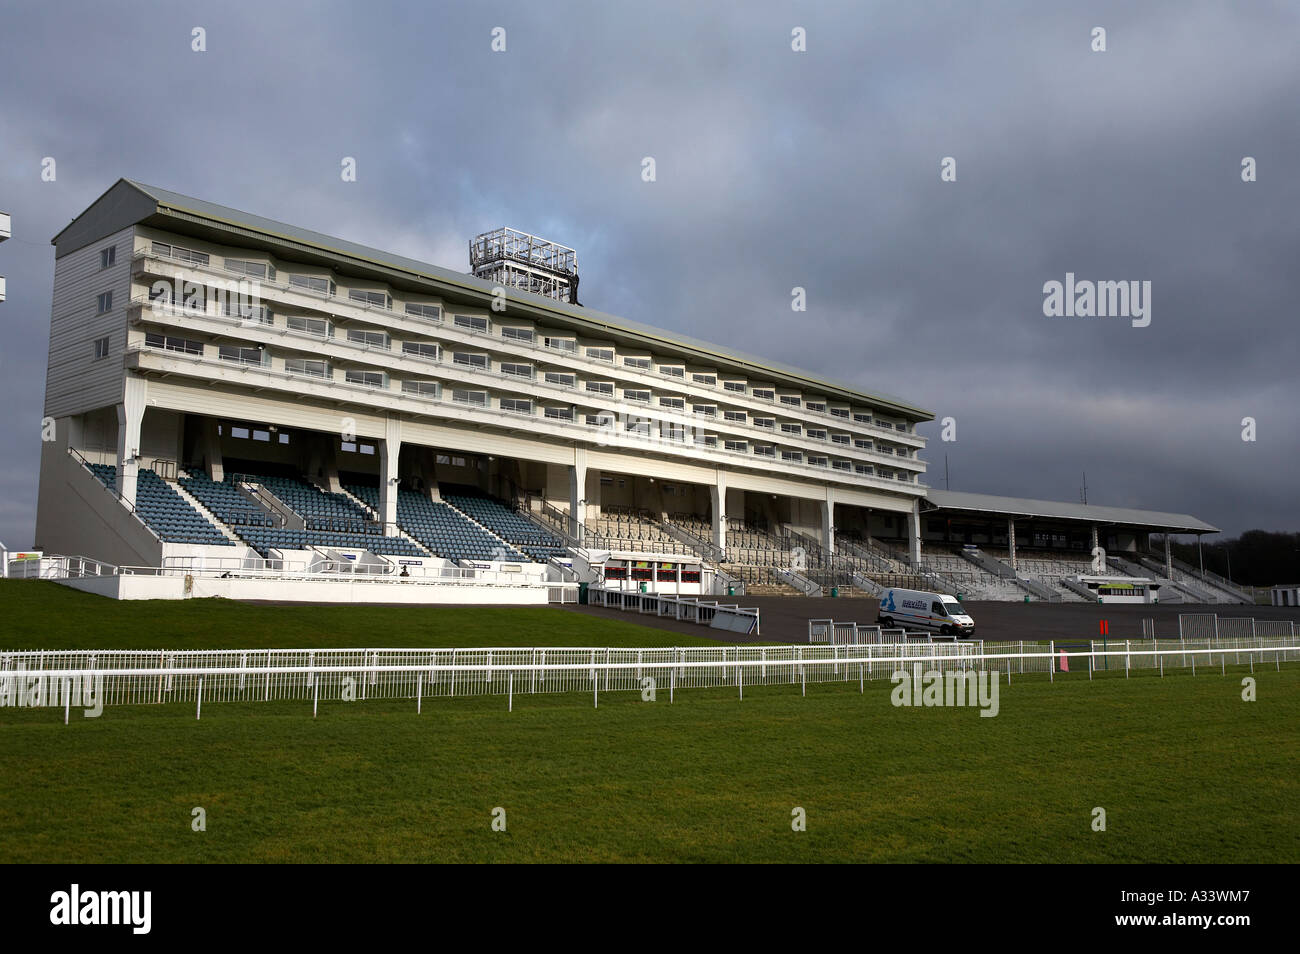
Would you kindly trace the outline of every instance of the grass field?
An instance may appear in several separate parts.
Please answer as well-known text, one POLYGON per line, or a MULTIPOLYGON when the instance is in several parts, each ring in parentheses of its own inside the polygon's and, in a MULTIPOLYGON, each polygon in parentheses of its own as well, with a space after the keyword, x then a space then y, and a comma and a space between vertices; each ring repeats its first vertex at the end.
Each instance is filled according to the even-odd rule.
MULTIPOLYGON (((1020 677, 1001 690, 1000 715, 981 719, 976 709, 894 708, 888 682, 809 684, 807 699, 794 687, 755 687, 739 702, 733 690, 690 690, 649 704, 633 693, 603 694, 597 710, 586 695, 516 696, 513 714, 495 697, 426 700, 418 717, 411 702, 330 703, 314 721, 307 703, 212 704, 196 722, 192 705, 109 707, 101 717, 63 725, 61 710, 0 709, 6 772, 0 791, 0 862, 176 861, 834 861, 1293 862, 1300 856, 1296 811, 1300 806, 1300 668, 1257 668, 1258 702, 1241 701, 1241 672, 1132 678, 1020 677), (1093 807, 1107 810, 1107 832, 1091 830, 1093 807), (205 808, 207 831, 191 831, 191 810, 205 808), (807 831, 790 829, 794 807, 807 810, 807 831), (496 807, 506 809, 507 831, 490 828, 496 807)), ((0 587, 0 619, 24 621, 21 637, 5 632, 9 645, 87 645, 96 626, 106 646, 140 645, 326 645, 389 645, 499 643, 649 643, 655 632, 553 610, 356 610, 235 606, 222 604, 117 604, 26 583, 0 587), (397 639, 360 638, 387 612, 412 631, 397 639), (549 612, 549 631, 526 628, 504 638, 494 627, 549 612)))

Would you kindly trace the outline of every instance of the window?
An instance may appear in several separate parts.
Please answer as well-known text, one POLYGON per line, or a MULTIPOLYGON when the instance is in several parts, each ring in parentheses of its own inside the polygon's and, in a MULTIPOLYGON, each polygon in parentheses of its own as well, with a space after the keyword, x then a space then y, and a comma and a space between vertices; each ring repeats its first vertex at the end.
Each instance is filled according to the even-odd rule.
POLYGON ((706 386, 716 386, 717 380, 715 375, 695 373, 691 375, 693 383, 706 386))
POLYGON ((406 315, 427 321, 438 322, 442 321, 441 306, 436 304, 420 303, 414 303, 408 302, 405 306, 406 315))
POLYGON ((347 341, 370 348, 389 349, 389 344, 388 338, 385 332, 356 329, 349 329, 347 333, 347 341))
POLYGON ((716 436, 703 434, 697 432, 694 439, 694 444, 717 448, 718 439, 716 436))
POLYGON ((437 398, 439 394, 439 387, 438 383, 433 381, 411 380, 402 381, 402 389, 403 393, 411 394, 422 397, 431 398, 437 398))
POLYGON ((645 418, 637 417, 633 416, 628 418, 626 422, 626 431, 644 437, 650 437, 650 421, 645 418))
POLYGON ((300 332, 323 338, 329 336, 329 324, 327 320, 300 316, 288 316, 286 320, 287 327, 291 330, 300 332))
POLYGON ((227 258, 223 261, 226 270, 260 279, 275 279, 275 273, 274 269, 263 263, 245 260, 231 259, 227 258))
POLYGON ((99 295, 97 298, 97 310, 98 314, 103 314, 111 311, 112 307, 113 295, 112 290, 99 295))
POLYGON ((866 450, 870 451, 872 448, 872 441, 868 439, 855 438, 853 442, 855 447, 862 450, 866 450))
POLYGON ((849 410, 844 408, 831 408, 830 413, 831 415, 839 418, 847 419, 851 416, 849 410))
POLYGON ((775 418, 757 418, 757 417, 752 420, 753 426, 769 429, 775 429, 775 418))
POLYGON ((566 407, 547 407, 543 409, 545 419, 558 420, 572 422, 574 419, 574 412, 572 408, 566 407))
POLYGON ((373 371, 349 370, 345 373, 345 381, 350 384, 376 388, 384 388, 384 376, 382 372, 373 371))
POLYGON ((532 403, 530 400, 514 398, 501 398, 500 403, 501 410, 513 413, 528 415, 532 415, 532 403))
POLYGON ((790 395, 780 395, 780 403, 789 406, 797 407, 801 406, 801 400, 798 396, 790 395))
POLYGON ((686 442, 686 427, 679 424, 671 424, 665 423, 661 425, 661 434, 665 439, 680 442, 686 442))
POLYGON ((848 471, 851 466, 851 462, 844 460, 835 460, 833 465, 834 469, 841 471, 848 471))
POLYGON ((624 389, 623 396, 625 400, 644 403, 649 403, 651 396, 650 391, 646 390, 630 389, 624 389))
POLYGON ((238 318, 242 320, 268 325, 273 323, 272 314, 266 305, 253 305, 245 298, 244 300, 228 301, 221 302, 217 310, 220 315, 230 318, 238 318))
POLYGON ((597 427, 609 427, 613 425, 614 419, 612 415, 604 414, 587 414, 585 417, 585 422, 588 426, 597 427))
POLYGON ((328 277, 295 274, 289 276, 289 283, 291 287, 307 290, 327 295, 333 294, 336 290, 336 286, 328 277))
POLYGON ((115 246, 109 246, 100 250, 101 265, 101 269, 109 268, 115 264, 115 256, 116 250, 115 246))
POLYGON ((685 379, 685 368, 681 366, 662 365, 658 369, 660 374, 667 376, 685 379))
POLYGON ((724 449, 728 451, 743 452, 747 451, 747 443, 743 441, 726 440, 724 443, 724 449))
POLYGON ((499 368, 502 374, 519 377, 532 380, 534 368, 530 364, 516 363, 506 363, 502 362, 499 368))
POLYGON ((456 327, 471 331, 477 333, 486 333, 489 329, 489 323, 487 318, 482 316, 462 315, 453 315, 453 322, 456 327))
POLYGON ((770 445, 755 445, 753 451, 756 456, 761 456, 770 458, 775 456, 775 448, 770 445))
POLYGON ((850 441, 849 435, 845 434, 831 434, 831 442, 842 445, 848 445, 850 441))
POLYGON ((747 421, 746 413, 741 411, 724 411, 724 419, 729 422, 739 423, 743 423, 747 421))
POLYGON ((402 345, 402 354, 439 362, 441 358, 440 346, 435 342, 405 341, 402 345))
POLYGON ((806 433, 810 439, 823 440, 827 440, 827 430, 810 428, 806 433))
POLYGON ((96 360, 106 358, 109 353, 109 337, 102 337, 94 341, 94 356, 96 360))
POLYGON ((796 436, 800 435, 802 431, 801 425, 789 423, 781 423, 781 432, 784 434, 796 436))
POLYGON ((873 476, 873 469, 872 465, 858 464, 853 468, 857 474, 861 476, 873 476))
POLYGON ((587 381, 584 388, 588 391, 605 395, 612 396, 614 387, 612 382, 596 381, 587 381))
POLYGON ((569 388, 576 388, 576 375, 567 373, 549 371, 545 372, 544 379, 546 383, 569 388))
POLYGON ((784 462, 801 463, 803 460, 803 456, 801 452, 793 451, 781 451, 781 457, 784 462))
POLYGON ((488 396, 486 391, 476 391, 465 389, 453 389, 452 396, 452 402, 457 403, 480 407, 487 407, 488 403, 488 396))
POLYGON ((504 339, 520 341, 528 343, 532 343, 535 339, 535 333, 531 328, 519 327, 501 327, 501 335, 504 339))
POLYGON ((693 405, 692 408, 694 414, 702 416, 713 417, 717 417, 717 410, 716 406, 710 405, 693 405))
POLYGON ((233 345, 220 345, 219 350, 219 357, 224 360, 246 365, 261 366, 264 362, 265 352, 260 348, 256 347, 233 345))
POLYGON ((740 381, 724 381, 724 389, 730 392, 741 393, 745 393, 746 389, 745 383, 740 381))
POLYGON ((170 351, 195 355, 202 355, 204 351, 202 342, 150 332, 145 339, 146 347, 159 348, 170 351))
POLYGON ((763 389, 755 388, 752 392, 752 396, 757 399, 769 401, 774 400, 775 391, 771 389, 763 389))
POLYGON ((809 465, 820 467, 828 467, 828 458, 823 456, 809 455, 808 460, 809 465))
POLYGON ((672 409, 684 411, 684 399, 673 397, 662 397, 659 402, 661 406, 672 409))
POLYGON ((855 413, 853 415, 853 419, 856 423, 865 424, 871 424, 872 422, 871 414, 855 413))
POLYGON ((378 308, 388 308, 391 304, 391 298, 383 291, 356 289, 350 289, 349 294, 350 301, 378 308))
POLYGON ((826 413, 826 404, 821 402, 815 402, 809 401, 806 405, 807 410, 811 412, 822 413, 826 413))
POLYGON ((651 360, 647 357, 625 357, 623 362, 626 367, 632 368, 638 370, 649 370, 651 365, 651 360))
POLYGON ((614 351, 610 348, 589 348, 585 349, 587 357, 594 360, 612 363, 614 359, 614 351))
POLYGON ((285 369, 287 373, 320 378, 333 378, 326 361, 317 359, 295 358, 285 358, 285 369))
POLYGON ((543 343, 545 347, 565 352, 576 353, 577 349, 576 340, 569 338, 558 338, 549 336, 544 338, 543 343))
POLYGON ((152 255, 168 258, 184 262, 207 266, 210 262, 210 256, 206 253, 199 252, 158 242, 152 242, 152 255))
POLYGON ((454 364, 461 365, 479 369, 487 369, 489 363, 487 354, 455 352, 453 360, 454 364))

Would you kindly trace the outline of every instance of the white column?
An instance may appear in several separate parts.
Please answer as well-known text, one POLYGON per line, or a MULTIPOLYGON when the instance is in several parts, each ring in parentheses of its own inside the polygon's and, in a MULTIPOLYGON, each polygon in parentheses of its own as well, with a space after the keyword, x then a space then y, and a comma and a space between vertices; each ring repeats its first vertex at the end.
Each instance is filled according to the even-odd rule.
POLYGON ((1008 535, 1009 555, 1010 565, 1013 570, 1017 569, 1015 522, 1014 518, 1008 518, 1008 535))
POLYGON ((1173 579, 1172 568, 1172 560, 1171 537, 1169 533, 1166 533, 1164 542, 1165 556, 1166 578, 1173 579))
POLYGON ((833 555, 835 551, 835 534, 834 517, 835 501, 833 488, 827 486, 825 493, 825 498, 822 502, 822 524, 823 534, 822 545, 828 555, 833 555))
POLYGON ((384 439, 380 443, 380 518, 386 535, 395 535, 397 522, 397 507, 399 484, 399 462, 402 443, 400 418, 390 417, 386 419, 384 439))
POLYGON ((570 470, 570 514, 574 534, 580 542, 583 537, 584 514, 587 471, 587 453, 585 448, 575 447, 574 452, 574 463, 570 470))
POLYGON ((921 559, 921 544, 920 523, 919 500, 915 500, 912 505, 912 509, 907 515, 908 546, 910 558, 913 564, 918 564, 921 559))
POLYGON ((726 549, 727 527, 727 519, 725 511, 725 505, 727 488, 725 472, 720 469, 716 473, 715 484, 710 487, 712 518, 712 543, 725 553, 726 549))
POLYGON ((118 457, 116 477, 117 492, 123 503, 134 507, 136 500, 136 492, 142 419, 147 398, 147 380, 128 374, 123 383, 123 402, 117 405, 118 431, 118 457))
POLYGON ((1094 524, 1091 528, 1091 548, 1090 552, 1097 550, 1099 543, 1099 535, 1097 526, 1094 524))

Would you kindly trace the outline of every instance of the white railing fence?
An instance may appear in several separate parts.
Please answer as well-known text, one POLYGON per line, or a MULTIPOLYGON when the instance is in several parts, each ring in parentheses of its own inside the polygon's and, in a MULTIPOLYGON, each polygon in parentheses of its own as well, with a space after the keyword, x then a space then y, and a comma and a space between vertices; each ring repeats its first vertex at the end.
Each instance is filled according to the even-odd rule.
POLYGON ((667 617, 746 635, 761 636, 759 608, 754 607, 742 607, 737 604, 726 604, 689 596, 674 596, 620 589, 615 587, 593 585, 588 588, 588 600, 590 604, 648 615, 667 617))
POLYGON ((1300 644, 1261 637, 1254 640, 1222 640, 1200 647, 1189 641, 1129 641, 1107 649, 1058 648, 1055 644, 1002 643, 984 648, 974 643, 873 644, 850 646, 751 646, 614 648, 380 649, 169 651, 12 651, 0 653, 0 696, 7 705, 51 706, 63 701, 66 721, 69 703, 109 706, 193 701, 199 713, 203 702, 313 701, 363 701, 369 699, 415 699, 419 709, 424 697, 506 695, 512 707, 514 694, 587 692, 597 705, 600 692, 667 690, 670 702, 678 689, 754 686, 815 684, 890 679, 898 669, 920 666, 927 671, 991 670, 1005 676, 1047 673, 1052 680, 1072 660, 1077 673, 1144 670, 1175 671, 1250 666, 1300 661, 1300 644))

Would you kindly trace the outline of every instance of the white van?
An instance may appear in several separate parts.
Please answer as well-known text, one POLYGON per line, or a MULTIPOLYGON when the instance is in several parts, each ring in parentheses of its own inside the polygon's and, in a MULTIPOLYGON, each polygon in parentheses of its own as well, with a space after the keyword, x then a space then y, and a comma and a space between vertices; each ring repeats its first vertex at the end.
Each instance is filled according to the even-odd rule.
POLYGON ((970 636, 974 629, 974 620, 966 612, 965 608, 952 595, 902 589, 888 589, 881 595, 878 621, 883 627, 922 628, 953 636, 970 636))

